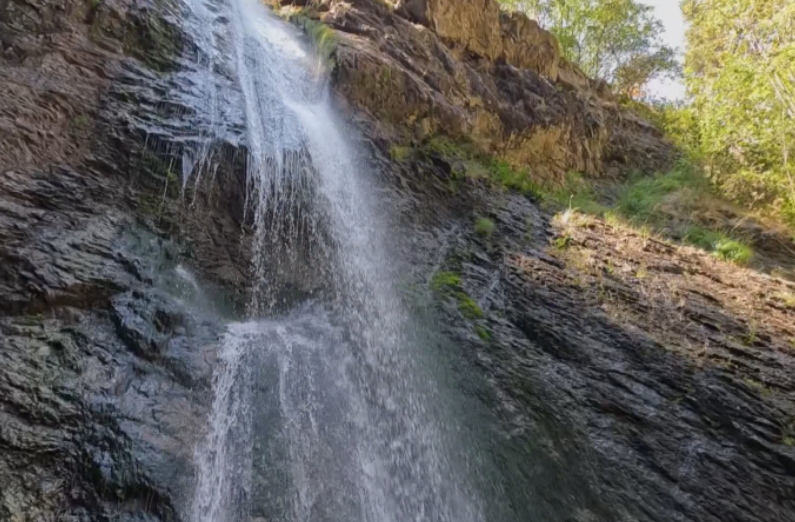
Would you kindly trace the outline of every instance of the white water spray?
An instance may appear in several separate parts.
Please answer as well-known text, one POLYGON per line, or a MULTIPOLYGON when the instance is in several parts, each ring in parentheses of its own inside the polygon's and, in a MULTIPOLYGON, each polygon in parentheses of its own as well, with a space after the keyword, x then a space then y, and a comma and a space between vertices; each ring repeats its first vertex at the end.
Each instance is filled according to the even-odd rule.
MULTIPOLYGON (((245 115, 249 201, 254 212, 253 297, 250 309, 255 316, 274 310, 277 288, 321 274, 327 293, 324 304, 301 308, 278 320, 230 326, 222 344, 214 385, 215 396, 206 441, 195 450, 199 475, 191 512, 192 522, 228 522, 247 519, 254 512, 267 519, 300 522, 360 521, 365 522, 473 522, 481 519, 479 504, 454 471, 438 423, 426 406, 437 390, 424 378, 417 350, 405 335, 410 324, 394 292, 389 270, 393 265, 382 243, 385 227, 353 149, 343 135, 315 63, 293 28, 273 19, 257 0, 226 0, 231 3, 190 10, 218 20, 185 25, 211 27, 222 35, 195 35, 211 46, 217 41, 230 41, 231 50, 217 49, 211 54, 234 69, 245 115), (274 448, 265 465, 258 465, 257 447, 274 448), (263 390, 253 403, 252 386, 263 390), (259 499, 278 491, 279 500, 259 499), (267 437, 251 427, 264 424, 267 437)), ((236 100, 234 93, 212 92, 224 100, 236 100)), ((191 5, 213 0, 188 0, 191 5)))

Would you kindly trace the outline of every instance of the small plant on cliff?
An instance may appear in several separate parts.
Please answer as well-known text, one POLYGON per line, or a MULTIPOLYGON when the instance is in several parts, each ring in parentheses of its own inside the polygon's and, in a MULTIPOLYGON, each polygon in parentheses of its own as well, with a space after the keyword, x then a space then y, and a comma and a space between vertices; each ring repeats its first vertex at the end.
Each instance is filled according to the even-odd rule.
POLYGON ((451 272, 440 271, 433 276, 430 284, 433 291, 446 296, 454 298, 457 301, 459 310, 466 319, 473 320, 480 319, 485 315, 475 300, 470 297, 464 290, 461 283, 461 279, 458 274, 451 272))
POLYGON ((678 192, 683 206, 690 206, 700 196, 709 191, 709 183, 694 167, 686 163, 680 163, 677 167, 665 174, 661 174, 651 177, 644 177, 625 185, 620 194, 616 207, 619 214, 636 223, 654 222, 661 217, 657 211, 665 199, 678 192))
POLYGON ((459 310, 466 319, 474 320, 483 318, 484 314, 482 310, 479 306, 476 301, 461 291, 456 296, 458 300, 459 310))
POLYGON ((432 278, 430 284, 432 289, 436 292, 443 292, 460 288, 461 284, 461 280, 459 275, 453 272, 439 271, 441 272, 436 272, 432 278))
POLYGON ((338 43, 338 37, 334 30, 323 23, 308 16, 309 9, 302 9, 298 11, 280 15, 292 23, 300 27, 304 30, 315 47, 322 62, 331 68, 335 67, 335 62, 334 57, 338 43))
POLYGON ((714 251, 714 255, 720 259, 742 265, 748 264, 753 256, 753 252, 751 248, 739 241, 729 238, 722 238, 715 244, 714 251))
POLYGON ((478 336, 481 340, 488 341, 492 339, 492 334, 490 330, 485 327, 480 325, 475 325, 475 331, 478 336))
POLYGON ((573 237, 567 233, 555 239, 553 243, 555 247, 559 250, 565 250, 569 248, 574 242, 573 237))
POLYGON ((753 256, 753 250, 748 245, 721 232, 710 230, 697 226, 689 226, 685 233, 684 242, 698 247, 712 253, 717 258, 740 265, 744 265, 749 263, 753 256))
POLYGON ((494 231, 495 225, 493 221, 487 218, 483 217, 478 217, 475 223, 475 233, 484 238, 490 238, 494 231))
POLYGON ((489 171, 492 182, 499 186, 510 190, 514 190, 526 195, 533 197, 537 200, 542 200, 544 197, 544 192, 539 184, 535 182, 531 179, 531 175, 528 169, 517 169, 511 166, 508 162, 498 159, 492 159, 489 165, 489 171))

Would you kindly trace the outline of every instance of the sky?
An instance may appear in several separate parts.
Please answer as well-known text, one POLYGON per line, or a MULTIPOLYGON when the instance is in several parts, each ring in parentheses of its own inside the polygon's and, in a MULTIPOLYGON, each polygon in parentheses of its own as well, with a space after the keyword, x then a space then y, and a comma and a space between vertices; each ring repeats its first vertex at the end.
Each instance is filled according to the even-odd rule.
MULTIPOLYGON (((670 47, 678 48, 680 52, 684 52, 685 48, 685 25, 679 5, 679 0, 640 0, 644 3, 654 6, 657 18, 661 20, 665 27, 665 41, 670 47)), ((684 85, 680 82, 676 82, 655 80, 649 84, 650 94, 656 97, 662 97, 668 99, 680 99, 684 97, 685 93, 684 85)))

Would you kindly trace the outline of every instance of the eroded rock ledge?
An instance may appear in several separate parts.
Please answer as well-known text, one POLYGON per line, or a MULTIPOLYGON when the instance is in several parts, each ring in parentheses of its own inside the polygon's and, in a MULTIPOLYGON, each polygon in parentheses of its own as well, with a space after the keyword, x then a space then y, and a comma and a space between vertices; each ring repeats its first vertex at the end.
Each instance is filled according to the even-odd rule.
MULTIPOLYGON (((301 9, 302 14, 317 18, 335 30, 339 40, 334 55, 336 66, 334 77, 336 88, 352 106, 369 114, 376 122, 385 141, 404 144, 421 141, 431 135, 444 135, 471 140, 483 150, 496 154, 517 166, 528 167, 538 179, 555 179, 573 170, 591 177, 617 176, 634 169, 650 172, 667 167, 673 156, 671 147, 655 128, 619 106, 604 82, 591 80, 562 57, 556 38, 523 15, 502 13, 494 0, 469 1, 461 0, 400 0, 396 6, 376 1, 321 0, 301 9)), ((287 5, 286 11, 298 9, 287 5)))

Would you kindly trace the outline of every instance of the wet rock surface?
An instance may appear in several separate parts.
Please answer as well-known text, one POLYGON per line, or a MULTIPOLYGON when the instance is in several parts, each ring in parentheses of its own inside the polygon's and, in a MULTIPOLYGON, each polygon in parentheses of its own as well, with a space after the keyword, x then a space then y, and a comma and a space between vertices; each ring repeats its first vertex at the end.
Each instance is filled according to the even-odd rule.
MULTIPOLYGON (((383 152, 392 140, 421 139, 445 126, 489 143, 492 135, 509 144, 505 153, 558 173, 568 168, 599 169, 612 162, 619 170, 637 161, 655 164, 666 157, 657 135, 586 89, 597 90, 543 49, 533 58, 504 43, 505 30, 544 43, 545 37, 525 21, 499 17, 499 32, 488 26, 463 42, 438 2, 405 2, 399 16, 370 2, 333 3, 323 20, 342 33, 336 81, 372 151, 392 202, 403 218, 404 247, 416 284, 432 304, 433 316, 473 379, 461 390, 483 405, 485 440, 498 472, 485 477, 502 503, 487 514, 495 520, 795 521, 795 407, 792 400, 793 287, 779 280, 731 268, 701 254, 591 222, 563 230, 529 198, 490 191, 471 180, 455 194, 448 189, 453 166, 437 155, 420 154, 404 162, 389 161, 383 152), (496 228, 488 238, 474 232, 475 216, 490 217, 496 228), (434 276, 443 272, 457 276, 434 285, 434 276)), ((190 104, 165 96, 180 78, 163 72, 190 71, 192 46, 163 21, 174 14, 166 3, 0 2, 0 119, 0 521, 181 521, 194 475, 192 452, 206 415, 220 327, 218 313, 205 315, 188 280, 180 282, 178 263, 195 268, 229 297, 233 312, 247 297, 248 260, 245 153, 234 138, 241 119, 231 114, 229 140, 210 144, 202 174, 182 181, 180 174, 201 138, 190 104)))
POLYGON ((445 349, 469 362, 463 373, 470 376, 462 391, 482 404, 495 468, 485 472, 495 498, 507 500, 491 507, 490 517, 501 520, 703 520, 703 521, 795 521, 795 443, 792 437, 795 404, 789 372, 794 362, 795 309, 784 305, 783 296, 792 295, 792 283, 722 262, 698 250, 644 237, 636 231, 615 227, 576 214, 564 223, 526 197, 483 192, 477 184, 459 188, 458 193, 445 188, 451 167, 440 158, 416 158, 397 175, 410 179, 422 175, 438 193, 448 190, 446 204, 409 211, 415 224, 417 215, 425 216, 412 246, 420 284, 424 284, 439 318, 438 323, 453 342, 445 349), (486 217, 495 224, 487 237, 475 231, 475 218, 486 217))
MULTIPOLYGON (((80 300, 49 304, 39 312, 4 317, 0 322, 0 355, 3 359, 0 383, 2 426, 0 433, 0 515, 3 520, 95 520, 110 516, 122 520, 172 520, 192 481, 192 447, 204 416, 212 371, 212 363, 219 333, 217 323, 203 321, 178 301, 153 289, 139 273, 151 274, 165 267, 152 267, 151 258, 136 256, 119 236, 112 252, 121 260, 113 269, 109 263, 86 284, 102 294, 99 300, 84 301, 90 296, 81 293, 80 300), (137 289, 119 294, 118 289, 128 287, 137 289)), ((82 248, 100 250, 103 242, 94 243, 91 237, 80 239, 82 248)))
POLYGON ((240 163, 232 160, 215 169, 218 179, 231 180, 220 189, 196 181, 186 188, 192 199, 183 198, 162 163, 168 149, 149 153, 138 115, 149 107, 151 116, 163 118, 164 109, 157 107, 161 79, 151 71, 165 69, 176 60, 175 49, 162 41, 155 48, 140 44, 152 41, 152 31, 169 36, 165 4, 113 2, 0 2, 0 187, 0 521, 177 521, 194 479, 192 450, 205 417, 220 328, 218 313, 206 313, 190 284, 180 280, 178 263, 208 263, 206 278, 226 290, 233 305, 243 264, 236 254, 242 225, 240 163))

